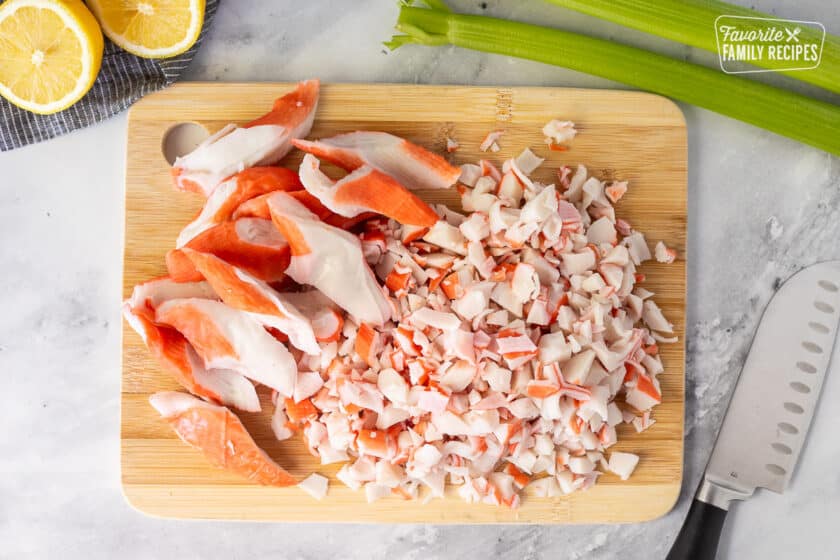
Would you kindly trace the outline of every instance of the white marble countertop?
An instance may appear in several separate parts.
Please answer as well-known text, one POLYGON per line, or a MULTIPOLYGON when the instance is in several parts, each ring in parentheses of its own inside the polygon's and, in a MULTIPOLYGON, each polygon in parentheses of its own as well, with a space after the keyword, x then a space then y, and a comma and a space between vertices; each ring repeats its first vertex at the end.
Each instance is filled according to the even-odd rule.
MULTIPOLYGON (((416 526, 310 525, 163 521, 133 511, 121 496, 119 478, 120 297, 126 116, 55 140, 0 155, 0 307, 5 310, 0 321, 0 558, 253 558, 540 558, 563 559, 596 558, 663 559, 682 521, 761 312, 778 281, 803 266, 840 255, 840 159, 697 108, 683 106, 689 126, 690 157, 689 312, 688 328, 686 469, 682 500, 668 516, 645 524, 617 526, 416 526)), ((617 87, 604 80, 542 65, 453 49, 408 48, 386 55, 381 46, 395 19, 395 1, 381 0, 331 1, 223 1, 215 25, 189 72, 188 80, 294 80, 313 76, 329 81, 547 85, 617 87)), ((840 365, 829 376, 811 437, 788 493, 761 492, 752 500, 735 507, 723 538, 720 557, 742 560, 805 557, 815 560, 837 558, 840 499, 840 442, 835 433, 840 418, 840 365)), ((714 57, 548 6, 540 1, 490 1, 485 12, 614 38, 707 63, 715 63, 714 57)), ((813 0, 754 0, 757 8, 791 18, 819 20, 836 33, 840 30, 840 4, 813 0)), ((479 1, 452 2, 463 11, 482 12, 479 1)))

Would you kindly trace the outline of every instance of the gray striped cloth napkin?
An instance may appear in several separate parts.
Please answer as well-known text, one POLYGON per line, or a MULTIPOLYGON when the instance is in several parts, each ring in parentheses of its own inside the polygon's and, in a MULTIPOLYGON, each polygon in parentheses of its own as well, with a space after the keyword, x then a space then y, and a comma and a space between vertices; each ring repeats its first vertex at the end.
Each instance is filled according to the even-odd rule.
POLYGON ((106 39, 104 53, 100 72, 92 88, 79 102, 62 112, 51 115, 37 115, 18 108, 0 97, 0 151, 5 151, 52 138, 99 122, 124 110, 144 95, 163 88, 176 81, 187 67, 198 49, 216 12, 218 0, 206 0, 205 19, 200 37, 194 46, 181 55, 169 59, 153 60, 141 58, 124 51, 106 39))

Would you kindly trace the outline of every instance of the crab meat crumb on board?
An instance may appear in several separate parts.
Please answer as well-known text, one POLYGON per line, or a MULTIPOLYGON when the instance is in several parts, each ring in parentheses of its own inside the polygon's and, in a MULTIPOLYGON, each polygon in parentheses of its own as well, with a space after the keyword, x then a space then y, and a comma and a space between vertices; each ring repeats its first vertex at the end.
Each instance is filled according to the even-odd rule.
MULTIPOLYGON (((640 460, 635 454, 609 450, 619 441, 617 427, 624 422, 641 432, 655 425, 651 410, 661 402, 659 345, 676 342, 672 327, 647 289, 639 265, 653 257, 643 234, 617 216, 613 204, 628 193, 627 182, 602 183, 583 167, 559 169, 555 184, 542 184, 531 177, 544 160, 529 149, 499 165, 486 159, 456 167, 437 154, 388 133, 366 131, 307 141, 318 102, 318 81, 308 81, 277 101, 268 114, 241 128, 231 125, 177 162, 172 174, 177 188, 207 195, 206 207, 184 230, 166 259, 170 276, 139 284, 123 307, 127 320, 161 364, 187 392, 155 393, 150 402, 185 442, 201 450, 210 462, 263 485, 297 486, 319 500, 328 494, 328 479, 315 473, 298 481, 259 448, 232 410, 260 411, 256 388, 263 385, 272 397, 271 429, 279 441, 299 436, 322 465, 341 464, 336 478, 372 502, 389 495, 406 499, 442 497, 448 484, 466 501, 517 507, 527 485, 536 496, 553 497, 589 488, 606 472, 627 480, 640 460), (423 188, 455 188, 460 194, 464 213, 428 204, 411 192, 423 188), (308 152, 297 173, 275 166, 293 146, 308 152), (322 160, 344 169, 348 175, 334 180, 319 169, 322 160)), ((567 144, 577 134, 572 122, 554 120, 542 129, 550 144, 567 144)), ((660 241, 653 252, 659 262, 672 262, 677 254, 660 241)), ((489 131, 480 150, 496 152, 501 131, 489 131)), ((448 138, 448 152, 458 145, 448 138)))

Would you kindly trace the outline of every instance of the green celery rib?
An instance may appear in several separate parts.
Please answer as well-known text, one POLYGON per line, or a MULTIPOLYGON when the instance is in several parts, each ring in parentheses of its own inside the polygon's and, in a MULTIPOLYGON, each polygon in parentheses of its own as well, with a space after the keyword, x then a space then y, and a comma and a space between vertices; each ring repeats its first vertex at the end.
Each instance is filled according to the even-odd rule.
MULTIPOLYGON (((547 0, 553 4, 684 44, 718 53, 715 29, 715 20, 722 15, 770 18, 776 17, 746 8, 715 0, 547 0)), ((810 83, 836 93, 840 93, 840 37, 826 34, 819 66, 813 69, 781 72, 793 78, 810 83)), ((822 33, 813 27, 803 26, 799 37, 804 41, 820 43, 822 33)), ((786 63, 782 61, 762 61, 760 66, 769 69, 783 68, 786 63)), ((744 19, 740 24, 744 30, 758 29, 761 25, 744 19)))
POLYGON ((432 9, 402 6, 396 29, 406 34, 394 38, 387 46, 395 48, 405 44, 443 45, 448 43, 465 48, 533 60, 607 78, 699 106, 743 121, 819 148, 840 156, 840 107, 788 91, 639 49, 574 33, 488 17, 455 14, 432 9))

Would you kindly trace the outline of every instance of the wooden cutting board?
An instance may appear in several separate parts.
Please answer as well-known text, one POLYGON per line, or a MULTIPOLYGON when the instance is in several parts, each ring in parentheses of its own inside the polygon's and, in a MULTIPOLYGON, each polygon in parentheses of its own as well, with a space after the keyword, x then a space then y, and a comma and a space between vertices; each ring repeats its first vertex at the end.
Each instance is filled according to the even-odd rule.
MULTIPOLYGON (((180 388, 149 356, 137 334, 124 327, 121 438, 122 482, 127 500, 142 512, 168 517, 355 522, 493 523, 498 522, 565 523, 637 522, 658 517, 670 510, 680 491, 683 455, 686 210, 686 129, 679 107, 665 98, 637 92, 552 88, 492 88, 441 86, 324 84, 312 138, 360 129, 385 130, 442 153, 446 137, 456 138, 462 147, 451 157, 455 163, 472 162, 483 156, 500 163, 528 146, 547 160, 535 177, 551 183, 559 166, 583 163, 600 178, 630 180, 629 193, 617 204, 618 214, 645 233, 651 247, 660 239, 678 251, 678 260, 670 265, 648 262, 641 268, 648 278, 643 285, 653 291, 680 338, 679 344, 661 345, 666 372, 661 376, 664 402, 655 409, 656 425, 639 435, 628 425, 619 426, 619 443, 613 449, 638 453, 642 458, 631 480, 624 482, 606 473, 593 489, 553 500, 526 496, 519 510, 467 503, 454 495, 427 503, 389 498, 367 505, 362 491, 355 493, 333 478, 327 498, 320 503, 296 488, 263 488, 208 465, 199 452, 182 443, 147 402, 150 393, 180 388), (548 151, 540 131, 542 125, 552 118, 572 119, 580 131, 567 152, 548 151), (482 154, 477 148, 486 133, 495 127, 505 131, 497 154, 482 154)), ((162 154, 162 141, 168 130, 179 123, 194 122, 212 132, 229 122, 245 122, 265 112, 275 98, 292 88, 293 84, 246 84, 184 83, 144 98, 129 111, 127 158, 124 293, 127 298, 134 284, 165 273, 164 256, 179 232, 201 206, 200 196, 172 191, 167 163, 162 154)), ((333 476, 338 467, 321 467, 297 439, 277 443, 268 425, 272 408, 266 393, 261 393, 264 412, 240 415, 258 443, 294 475, 304 476, 313 471, 333 476)), ((427 193, 427 200, 456 202, 456 195, 438 192, 427 193)), ((293 152, 282 164, 296 169, 301 155, 293 152)))

